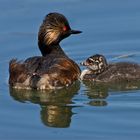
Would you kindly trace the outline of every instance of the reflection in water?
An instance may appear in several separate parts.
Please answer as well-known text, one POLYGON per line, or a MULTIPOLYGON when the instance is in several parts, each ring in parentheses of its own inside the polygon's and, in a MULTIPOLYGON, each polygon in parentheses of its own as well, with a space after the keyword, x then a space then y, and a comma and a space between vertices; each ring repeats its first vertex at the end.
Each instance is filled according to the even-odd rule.
POLYGON ((104 100, 93 100, 89 102, 89 105, 94 106, 106 106, 107 104, 108 103, 104 100))
POLYGON ((48 90, 50 91, 45 91, 27 90, 22 90, 14 89, 10 88, 10 94, 14 99, 18 101, 23 102, 29 101, 35 104, 39 104, 41 107, 41 119, 43 123, 44 124, 51 127, 69 127, 70 125, 72 114, 72 106, 67 106, 68 104, 72 104, 72 97, 77 93, 80 88, 80 83, 78 82, 74 84, 71 87, 58 90, 54 91, 48 90))
POLYGON ((92 99, 89 103, 89 105, 94 106, 105 106, 107 105, 107 101, 105 99, 109 96, 109 92, 112 91, 120 91, 122 92, 120 93, 125 93, 121 91, 123 91, 136 90, 140 90, 140 82, 134 82, 136 81, 122 83, 122 82, 119 84, 109 84, 111 85, 103 83, 98 84, 100 83, 95 83, 91 81, 83 81, 84 86, 85 84, 86 90, 87 91, 85 91, 87 95, 90 98, 88 99, 92 99))
POLYGON ((71 121, 71 117, 73 113, 72 112, 72 107, 66 106, 60 106, 62 107, 53 105, 49 105, 47 106, 42 106, 41 115, 42 122, 46 125, 50 126, 51 127, 69 127, 71 121))
MULTIPOLYGON (((73 96, 78 93, 78 92, 80 88, 80 84, 81 83, 77 82, 70 87, 54 91, 48 90, 43 91, 29 90, 24 90, 10 89, 10 95, 16 100, 20 102, 24 102, 29 101, 35 104, 39 104, 41 108, 40 115, 40 117, 44 125, 51 127, 57 127, 62 128, 69 127, 71 122, 71 118, 73 114, 72 109, 75 105, 72 101, 73 96), (68 104, 73 104, 74 106, 68 106, 70 105, 68 104)), ((111 84, 113 85, 104 84, 100 84, 94 83, 90 81, 82 81, 85 86, 86 90, 85 89, 85 94, 87 95, 90 100, 88 103, 91 106, 105 106, 108 104, 106 99, 109 95, 110 90, 111 91, 121 91, 120 93, 124 93, 123 91, 133 90, 140 89, 140 83, 136 82, 131 83, 111 84)))

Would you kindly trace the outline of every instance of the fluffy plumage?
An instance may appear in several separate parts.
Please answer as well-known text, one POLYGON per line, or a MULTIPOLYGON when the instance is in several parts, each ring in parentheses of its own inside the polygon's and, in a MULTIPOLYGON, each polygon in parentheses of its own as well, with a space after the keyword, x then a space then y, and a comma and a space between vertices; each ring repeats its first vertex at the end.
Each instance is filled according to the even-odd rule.
POLYGON ((25 89, 52 89, 61 88, 67 86, 68 86, 78 79, 80 75, 80 69, 78 65, 72 60, 67 56, 60 46, 59 43, 61 40, 71 35, 72 34, 77 34, 82 32, 80 31, 76 31, 71 29, 67 20, 62 14, 56 13, 49 13, 45 18, 41 26, 40 27, 38 37, 38 42, 39 48, 42 54, 42 56, 38 56, 32 57, 29 58, 24 61, 17 61, 16 59, 12 59, 9 64, 9 83, 11 87, 25 89))

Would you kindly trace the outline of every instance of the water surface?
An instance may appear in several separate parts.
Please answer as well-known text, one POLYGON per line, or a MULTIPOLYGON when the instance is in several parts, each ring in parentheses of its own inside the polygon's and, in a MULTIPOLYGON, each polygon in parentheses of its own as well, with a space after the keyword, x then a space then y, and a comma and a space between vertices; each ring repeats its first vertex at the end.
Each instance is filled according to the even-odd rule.
POLYGON ((38 139, 61 140, 65 139, 69 140, 74 139, 89 140, 93 139, 100 140, 125 140, 136 140, 140 138, 139 129, 140 131, 140 83, 135 83, 115 85, 95 85, 91 82, 78 82, 68 88, 57 91, 48 91, 44 92, 36 91, 16 90, 10 89, 7 83, 8 79, 8 63, 11 58, 25 59, 31 56, 40 55, 37 45, 37 32, 44 16, 48 13, 53 11, 63 13, 69 20, 72 28, 82 30, 84 34, 72 36, 64 40, 61 44, 62 47, 69 56, 78 63, 82 61, 89 56, 96 53, 100 53, 105 55, 109 62, 127 61, 140 62, 140 1, 138 0, 105 0, 85 0, 87 1, 80 0, 62 1, 30 0, 19 1, 17 0, 0 0, 0 57, 0 79, 1 77, 0 86, 0 139, 5 140, 25 140, 38 139), (127 57, 119 57, 123 55, 129 56, 127 57))

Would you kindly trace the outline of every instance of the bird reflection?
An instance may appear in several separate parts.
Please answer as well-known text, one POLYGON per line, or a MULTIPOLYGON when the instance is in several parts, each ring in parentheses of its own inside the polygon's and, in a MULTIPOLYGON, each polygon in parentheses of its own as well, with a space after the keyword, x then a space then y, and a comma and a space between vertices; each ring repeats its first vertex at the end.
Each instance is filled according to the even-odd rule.
POLYGON ((89 105, 94 106, 104 106, 108 105, 107 100, 106 100, 109 95, 110 90, 111 91, 114 92, 127 93, 123 91, 138 90, 140 89, 140 82, 123 82, 116 84, 99 83, 95 83, 91 81, 83 81, 84 86, 85 84, 86 89, 85 91, 89 99, 91 99, 89 103, 89 105))
POLYGON ((41 114, 41 119, 44 124, 51 127, 58 127, 60 128, 69 127, 69 126, 71 122, 71 117, 73 113, 72 112, 72 107, 66 106, 60 106, 62 107, 53 105, 49 105, 47 106, 42 106, 41 109, 42 107, 41 114))
POLYGON ((58 127, 62 128, 69 127, 71 122, 71 118, 73 114, 72 110, 73 106, 68 106, 68 104, 73 104, 72 99, 73 96, 79 91, 80 87, 80 83, 78 82, 77 82, 70 86, 70 87, 57 90, 53 91, 51 90, 45 91, 27 90, 22 90, 14 89, 10 88, 10 94, 13 98, 15 100, 21 102, 25 102, 29 101, 35 104, 39 104, 41 108, 40 115, 42 121, 44 125, 51 127, 58 127))

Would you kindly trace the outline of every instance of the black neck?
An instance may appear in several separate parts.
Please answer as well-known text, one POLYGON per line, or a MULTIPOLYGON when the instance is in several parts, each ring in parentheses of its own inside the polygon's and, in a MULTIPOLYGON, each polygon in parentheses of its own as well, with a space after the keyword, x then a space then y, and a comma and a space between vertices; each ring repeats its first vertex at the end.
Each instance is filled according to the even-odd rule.
POLYGON ((66 55, 62 49, 59 44, 51 45, 47 46, 46 44, 39 44, 39 48, 41 52, 42 56, 45 56, 49 54, 57 54, 66 55))

